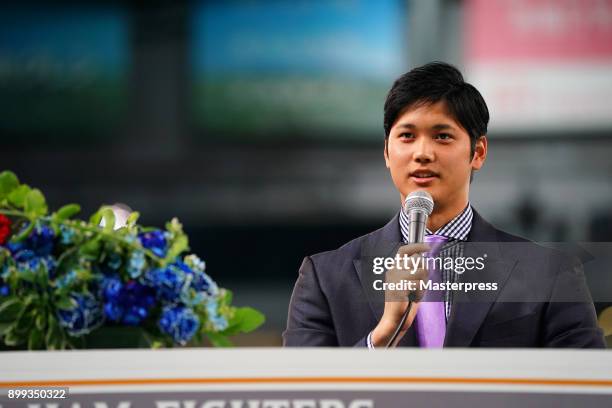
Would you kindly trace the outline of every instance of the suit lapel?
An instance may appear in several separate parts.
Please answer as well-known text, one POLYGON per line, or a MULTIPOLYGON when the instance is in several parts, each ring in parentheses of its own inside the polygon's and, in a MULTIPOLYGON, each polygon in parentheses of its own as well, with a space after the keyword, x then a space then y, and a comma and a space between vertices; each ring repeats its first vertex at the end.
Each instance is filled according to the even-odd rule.
POLYGON ((398 213, 384 227, 368 235, 362 244, 360 256, 352 261, 366 298, 377 321, 381 319, 384 309, 384 292, 374 290, 373 286, 375 279, 384 279, 384 275, 377 275, 373 273, 372 264, 373 257, 385 257, 394 256, 401 242, 401 234, 399 228, 398 213))
POLYGON ((458 282, 473 283, 480 283, 495 282, 499 285, 497 291, 486 291, 476 290, 472 292, 459 291, 455 292, 445 338, 444 347, 468 347, 479 329, 510 275, 516 263, 504 259, 497 237, 497 230, 483 219, 475 210, 471 231, 465 246, 464 257, 470 257, 474 258, 486 256, 484 262, 485 266, 483 270, 473 269, 458 276, 458 282))

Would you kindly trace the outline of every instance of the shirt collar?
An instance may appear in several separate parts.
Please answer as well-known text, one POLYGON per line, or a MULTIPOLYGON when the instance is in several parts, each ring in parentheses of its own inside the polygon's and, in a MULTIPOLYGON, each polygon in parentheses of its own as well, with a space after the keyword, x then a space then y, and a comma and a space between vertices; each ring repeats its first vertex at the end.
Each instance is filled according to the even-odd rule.
MULTIPOLYGON (((473 215, 473 211, 469 203, 463 211, 442 227, 435 231, 435 235, 440 235, 452 240, 466 241, 471 230, 473 215)), ((407 243, 408 231, 408 217, 403 210, 400 210, 399 220, 402 239, 407 243)), ((431 235, 433 232, 426 228, 426 235, 431 235)))

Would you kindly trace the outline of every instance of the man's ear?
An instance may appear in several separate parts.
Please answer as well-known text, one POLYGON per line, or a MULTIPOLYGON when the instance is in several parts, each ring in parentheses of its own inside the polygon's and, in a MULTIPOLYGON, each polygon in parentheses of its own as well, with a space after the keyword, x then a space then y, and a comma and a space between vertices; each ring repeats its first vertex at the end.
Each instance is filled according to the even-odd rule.
POLYGON ((385 163, 387 168, 390 168, 388 153, 388 138, 389 137, 385 138, 384 147, 384 151, 385 163))
POLYGON ((475 146, 474 150, 474 154, 471 162, 471 166, 473 170, 480 170, 484 165, 486 159, 488 148, 488 141, 486 135, 483 135, 477 140, 475 146))

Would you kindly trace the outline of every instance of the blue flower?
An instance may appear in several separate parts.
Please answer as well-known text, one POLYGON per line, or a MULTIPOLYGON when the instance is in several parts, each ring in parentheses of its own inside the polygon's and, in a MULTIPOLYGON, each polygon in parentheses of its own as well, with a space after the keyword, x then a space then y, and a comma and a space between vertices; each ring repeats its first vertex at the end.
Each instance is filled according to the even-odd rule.
POLYGON ((62 288, 70 286, 75 283, 77 279, 77 275, 76 271, 73 269, 67 273, 60 277, 56 280, 56 286, 61 289, 62 288))
POLYGON ((35 256, 34 252, 30 250, 22 250, 16 255, 15 260, 17 263, 17 269, 22 272, 29 270, 30 271, 37 272, 40 267, 44 266, 49 274, 49 277, 53 278, 57 262, 53 256, 49 256, 39 257, 35 256))
POLYGON ((192 287, 198 291, 203 291, 207 292, 211 296, 216 296, 218 293, 218 288, 216 284, 209 275, 204 272, 194 272, 194 277, 192 281, 192 287))
POLYGON ((0 287, 0 297, 5 297, 9 295, 10 293, 10 289, 9 285, 5 284, 1 284, 0 287))
POLYGON ((168 302, 175 302, 181 299, 182 296, 188 287, 190 279, 187 271, 180 265, 174 264, 170 264, 163 268, 159 268, 148 271, 145 275, 145 283, 150 286, 156 289, 158 298, 168 302))
POLYGON ((53 243, 55 236, 53 230, 49 227, 38 225, 33 230, 26 240, 18 243, 13 243, 9 242, 6 246, 11 253, 13 258, 17 264, 17 269, 22 272, 28 270, 36 272, 41 266, 45 267, 50 277, 52 277, 57 263, 55 259, 51 254, 53 250, 53 243))
POLYGON ((106 277, 103 282, 104 313, 109 320, 127 325, 139 325, 142 321, 148 317, 149 311, 155 303, 154 293, 153 289, 134 281, 130 281, 124 284, 120 280, 116 275, 112 277, 106 277))
POLYGON ((30 261, 30 260, 35 258, 36 256, 35 252, 29 249, 21 249, 14 254, 14 258, 17 263, 24 263, 30 261))
POLYGON ((74 336, 80 336, 90 332, 99 326, 104 322, 104 316, 100 302, 91 294, 87 293, 72 293, 71 298, 76 302, 76 306, 69 310, 59 309, 57 313, 58 320, 61 326, 65 328, 69 335, 74 336))
POLYGON ((11 242, 9 241, 5 246, 10 251, 12 255, 14 255, 23 249, 24 249, 24 243, 22 242, 11 242))
POLYGON ((214 316, 217 315, 218 303, 216 299, 209 299, 206 304, 206 309, 207 315, 209 319, 214 316))
POLYGON ((137 326, 148 316, 148 312, 147 308, 141 306, 135 305, 131 305, 126 311, 123 318, 123 324, 133 326, 137 326))
POLYGON ((127 268, 127 272, 131 278, 135 278, 139 277, 142 273, 145 266, 145 256, 143 251, 137 250, 132 252, 129 261, 127 268))
POLYGON ((109 299, 114 300, 118 298, 121 292, 122 286, 123 286, 121 281, 116 275, 111 277, 105 277, 103 281, 103 295, 105 299, 109 299))
POLYGON ((207 316, 208 320, 212 323, 214 329, 218 331, 222 331, 228 327, 228 322, 226 318, 222 316, 218 313, 218 301, 214 298, 209 298, 206 304, 206 308, 207 316))
POLYGON ((26 240, 25 246, 34 251, 37 256, 46 256, 50 255, 53 249, 55 235, 53 230, 47 226, 41 225, 37 225, 29 236, 26 240))
POLYGON ((123 314, 123 309, 119 304, 111 302, 105 302, 104 305, 104 313, 107 319, 112 320, 110 321, 118 322, 120 321, 123 314))
POLYGON ((125 284, 119 299, 124 304, 125 308, 122 324, 133 325, 137 325, 148 316, 150 309, 155 303, 154 291, 149 287, 135 281, 130 281, 125 284))
POLYGON ((161 316, 158 323, 161 331, 171 336, 175 343, 183 345, 189 341, 194 336, 198 329, 200 324, 198 316, 194 313, 192 309, 183 306, 171 305, 163 308, 161 316))
POLYGON ((214 329, 218 331, 222 331, 226 329, 229 325, 227 319, 224 317, 220 315, 214 317, 210 320, 212 324, 214 329))
POLYGON ((162 258, 166 256, 167 250, 167 242, 165 233, 162 231, 157 230, 149 232, 141 233, 138 236, 143 247, 150 250, 157 256, 162 258))
POLYGON ((215 296, 218 292, 218 287, 211 277, 204 272, 204 263, 194 255, 185 257, 185 262, 178 260, 172 264, 179 268, 190 276, 191 281, 190 286, 198 292, 204 292, 211 296, 215 296))
POLYGON ((9 275, 10 271, 10 269, 7 263, 5 263, 2 267, 0 271, 0 283, 2 280, 6 280, 9 275))
POLYGON ((107 263, 108 267, 112 269, 113 270, 118 270, 122 263, 122 259, 120 254, 113 252, 108 255, 107 263))
POLYGON ((64 225, 60 225, 60 242, 65 245, 70 245, 73 241, 73 239, 75 234, 75 230, 72 228, 64 225))
POLYGON ((200 259, 197 255, 193 254, 191 254, 184 257, 184 261, 193 271, 198 272, 204 272, 206 267, 206 265, 204 261, 200 259))

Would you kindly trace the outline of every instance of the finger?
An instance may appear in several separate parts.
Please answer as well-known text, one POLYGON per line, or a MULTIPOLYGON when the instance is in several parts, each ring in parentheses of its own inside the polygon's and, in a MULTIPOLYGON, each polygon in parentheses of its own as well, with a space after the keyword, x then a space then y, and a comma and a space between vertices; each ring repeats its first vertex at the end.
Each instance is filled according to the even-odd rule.
POLYGON ((429 271, 425 268, 419 268, 415 270, 417 271, 411 271, 411 275, 410 279, 417 280, 424 280, 428 278, 429 276, 429 271))
POLYGON ((421 289, 417 289, 416 291, 412 291, 409 295, 409 299, 414 302, 420 302, 423 298, 425 294, 426 291, 421 289))
POLYGON ((405 255, 410 256, 414 254, 417 254, 429 252, 430 248, 428 244, 422 243, 418 243, 414 244, 409 244, 401 246, 398 250, 397 254, 401 256, 405 255))

